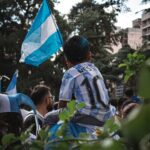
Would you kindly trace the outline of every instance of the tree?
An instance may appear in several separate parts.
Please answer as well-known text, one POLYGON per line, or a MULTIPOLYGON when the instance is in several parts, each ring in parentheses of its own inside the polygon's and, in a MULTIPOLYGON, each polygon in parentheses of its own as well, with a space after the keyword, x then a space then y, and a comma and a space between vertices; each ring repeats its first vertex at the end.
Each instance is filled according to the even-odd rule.
POLYGON ((6 74, 9 76, 11 76, 17 67, 18 64, 17 63, 20 57, 20 54, 21 44, 28 29, 39 7, 39 2, 40 4, 41 0, 36 0, 38 1, 32 0, 34 1, 27 0, 21 1, 23 0, 1 0, 0 3, 0 52, 1 50, 0 57, 0 62, 1 74, 6 74))
POLYGON ((79 3, 71 9, 71 11, 69 15, 68 14, 69 21, 72 27, 74 32, 72 33, 82 35, 89 39, 89 40, 91 44, 91 48, 93 55, 93 60, 100 70, 106 75, 111 74, 109 65, 112 60, 111 54, 106 50, 111 50, 111 44, 116 44, 118 40, 118 36, 115 33, 116 28, 114 24, 116 21, 116 17, 117 15, 121 10, 122 1, 112 1, 114 0, 108 1, 104 1, 104 3, 100 4, 93 0, 83 0, 83 1, 79 3), (107 9, 108 7, 112 8, 110 12, 106 11, 106 7, 107 9))
MULTIPOLYGON (((31 66, 19 63, 21 52, 20 53, 22 43, 27 33, 27 31, 31 25, 34 18, 37 12, 42 1, 43 0, 23 0, 25 1, 19 0, 1 0, 0 3, 0 52, 1 50, 0 57, 0 66, 1 70, 0 74, 5 74, 10 77, 11 77, 16 69, 17 67, 19 70, 19 76, 17 85, 19 91, 29 93, 29 89, 43 80, 47 85, 51 85, 53 91, 58 93, 59 86, 59 82, 61 81, 63 67, 60 63, 63 59, 58 57, 56 62, 52 62, 49 60, 43 64, 38 68, 35 68, 31 66)), ((70 32, 70 28, 67 22, 64 18, 64 16, 61 16, 59 12, 55 10, 53 1, 49 0, 48 0, 53 14, 56 17, 57 23, 62 33, 64 40, 67 38, 70 32)), ((5 91, 8 84, 8 82, 4 81, 3 86, 3 91, 5 91)), ((58 53, 56 56, 57 57, 58 53)))

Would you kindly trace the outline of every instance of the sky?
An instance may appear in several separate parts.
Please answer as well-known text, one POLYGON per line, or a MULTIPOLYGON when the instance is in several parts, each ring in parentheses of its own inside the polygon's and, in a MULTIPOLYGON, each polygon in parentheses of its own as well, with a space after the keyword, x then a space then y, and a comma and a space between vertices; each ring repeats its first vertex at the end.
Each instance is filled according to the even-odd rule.
MULTIPOLYGON (((126 4, 129 8, 130 6, 131 12, 123 12, 120 14, 119 14, 117 18, 118 22, 117 21, 116 26, 120 26, 122 28, 132 27, 132 22, 134 19, 141 18, 141 17, 142 12, 140 11, 146 8, 150 7, 150 3, 148 4, 141 4, 141 1, 143 0, 128 0, 126 3, 126 4), (137 12, 139 13, 136 13, 137 12)), ((79 2, 83 1, 81 0, 59 0, 60 3, 56 4, 55 3, 55 8, 58 10, 63 14, 68 14, 70 10, 72 7, 73 6, 79 2)), ((97 2, 101 2, 103 0, 96 0, 97 2)))

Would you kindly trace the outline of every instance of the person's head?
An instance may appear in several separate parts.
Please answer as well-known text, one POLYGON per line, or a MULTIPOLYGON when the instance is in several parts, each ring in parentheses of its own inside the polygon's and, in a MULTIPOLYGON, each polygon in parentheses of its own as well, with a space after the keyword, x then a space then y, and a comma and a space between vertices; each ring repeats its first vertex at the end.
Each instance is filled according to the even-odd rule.
POLYGON ((44 85, 36 85, 33 89, 30 96, 31 96, 31 98, 36 106, 36 108, 40 108, 40 109, 45 107, 47 110, 48 111, 52 109, 53 102, 52 95, 50 91, 50 88, 48 86, 44 85))
POLYGON ((67 60, 66 59, 67 63, 73 64, 71 65, 75 65, 77 64, 85 61, 89 61, 91 57, 90 48, 89 43, 87 39, 81 36, 74 36, 71 38, 65 43, 63 49, 64 47, 64 53, 67 60))
POLYGON ((126 89, 125 94, 125 96, 130 98, 131 97, 135 94, 134 93, 132 89, 130 88, 128 89, 126 89))
POLYGON ((126 100, 122 105, 120 109, 121 117, 124 118, 128 117, 128 116, 133 110, 139 106, 140 105, 136 103, 131 101, 132 100, 126 100))

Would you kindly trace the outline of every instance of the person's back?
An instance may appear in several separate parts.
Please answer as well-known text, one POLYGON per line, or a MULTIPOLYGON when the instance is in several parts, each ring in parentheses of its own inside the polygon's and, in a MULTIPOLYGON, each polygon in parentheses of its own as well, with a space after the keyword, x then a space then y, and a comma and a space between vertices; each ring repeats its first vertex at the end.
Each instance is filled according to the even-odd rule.
MULTIPOLYGON (((36 135, 36 129, 35 114, 32 112, 34 111, 29 111, 25 118, 24 119, 23 127, 24 129, 25 130, 31 127, 32 127, 30 132, 34 135, 36 135)), ((41 128, 42 128, 44 120, 42 116, 37 112, 37 117, 40 129, 41 128)))
POLYGON ((69 65, 69 70, 66 71, 63 77, 60 91, 59 100, 59 106, 60 108, 65 106, 67 102, 71 100, 73 96, 74 96, 77 102, 85 102, 86 106, 78 111, 80 114, 92 116, 92 117, 97 119, 100 121, 104 122, 112 116, 114 115, 115 111, 115 109, 112 110, 110 105, 109 102, 109 98, 107 90, 105 86, 103 78, 101 74, 94 64, 90 63, 90 60, 91 54, 89 50, 89 45, 88 41, 84 38, 79 36, 75 36, 69 40, 68 41, 64 46, 64 52, 67 59, 68 67, 69 65))

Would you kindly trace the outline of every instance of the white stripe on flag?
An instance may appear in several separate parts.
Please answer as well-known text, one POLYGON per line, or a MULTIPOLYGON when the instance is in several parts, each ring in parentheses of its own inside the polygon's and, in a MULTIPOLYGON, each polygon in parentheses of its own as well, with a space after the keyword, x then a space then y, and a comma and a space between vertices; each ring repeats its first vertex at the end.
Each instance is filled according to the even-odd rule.
POLYGON ((17 92, 16 85, 14 88, 6 92, 8 95, 16 94, 17 92))
POLYGON ((58 28, 54 23, 53 17, 51 14, 41 26, 41 34, 42 32, 41 37, 41 46, 44 42, 45 44, 45 42, 48 38, 49 36, 56 32, 58 28))
POLYGON ((23 52, 20 62, 24 62, 25 58, 35 51, 40 48, 53 33, 57 32, 58 27, 56 26, 54 22, 53 17, 51 14, 45 21, 45 22, 41 24, 41 26, 37 29, 26 39, 25 40, 22 46, 22 50, 20 51, 24 51, 23 52), (39 33, 42 33, 40 34, 41 36, 39 40, 41 41, 34 41, 35 37, 34 39, 35 36, 39 36, 39 33))
POLYGON ((10 104, 8 96, 4 94, 0 94, 0 113, 6 112, 10 112, 10 104))

